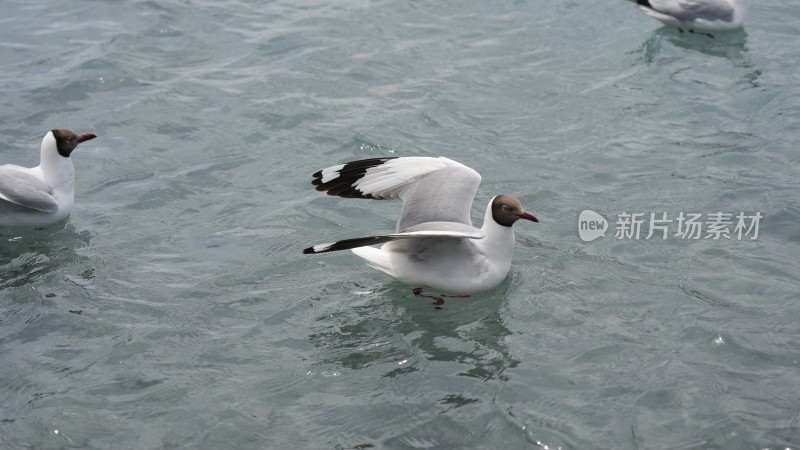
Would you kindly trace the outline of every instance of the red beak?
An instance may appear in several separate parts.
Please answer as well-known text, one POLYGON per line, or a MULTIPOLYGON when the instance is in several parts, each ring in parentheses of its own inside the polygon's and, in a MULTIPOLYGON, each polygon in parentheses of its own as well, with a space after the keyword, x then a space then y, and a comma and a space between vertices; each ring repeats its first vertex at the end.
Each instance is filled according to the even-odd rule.
POLYGON ((82 134, 84 135, 79 136, 78 143, 79 143, 93 139, 97 137, 95 134, 82 134))
POLYGON ((526 212, 524 212, 518 216, 521 218, 534 222, 539 222, 537 218, 534 216, 526 212))

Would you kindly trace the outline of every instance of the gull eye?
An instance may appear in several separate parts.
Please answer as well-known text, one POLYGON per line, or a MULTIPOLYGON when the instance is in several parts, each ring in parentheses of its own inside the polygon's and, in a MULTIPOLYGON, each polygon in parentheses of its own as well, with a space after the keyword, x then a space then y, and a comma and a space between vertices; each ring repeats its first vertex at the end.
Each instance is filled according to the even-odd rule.
POLYGON ((503 204, 501 207, 502 211, 508 213, 510 211, 510 207, 507 205, 503 204))
POLYGON ((72 143, 73 139, 71 136, 69 137, 67 137, 66 140, 67 143, 72 143))

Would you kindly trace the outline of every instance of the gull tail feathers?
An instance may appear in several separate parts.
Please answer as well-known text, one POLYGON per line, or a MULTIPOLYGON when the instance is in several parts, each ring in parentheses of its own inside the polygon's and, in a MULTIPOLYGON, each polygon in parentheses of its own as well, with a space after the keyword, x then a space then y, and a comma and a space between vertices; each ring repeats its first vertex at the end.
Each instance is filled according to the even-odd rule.
POLYGON ((396 277, 391 262, 389 253, 378 248, 372 247, 359 247, 351 250, 354 254, 364 260, 367 265, 392 277, 396 277))

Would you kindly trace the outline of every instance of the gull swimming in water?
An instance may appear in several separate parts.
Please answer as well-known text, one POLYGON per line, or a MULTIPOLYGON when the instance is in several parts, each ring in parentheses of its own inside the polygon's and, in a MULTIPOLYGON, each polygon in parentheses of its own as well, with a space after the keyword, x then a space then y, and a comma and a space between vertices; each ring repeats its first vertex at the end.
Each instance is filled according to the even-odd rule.
POLYGON ((685 29, 692 33, 697 32, 713 38, 715 36, 710 32, 733 30, 741 27, 745 18, 748 4, 746 0, 634 0, 643 12, 669 26, 677 27, 681 32, 685 29))
MULTIPOLYGON (((403 203, 395 233, 349 239, 308 247, 302 252, 309 254, 350 249, 370 266, 405 284, 427 286, 451 293, 469 294, 493 289, 505 279, 510 269, 515 240, 512 225, 519 219, 538 222, 537 218, 524 210, 519 200, 509 195, 495 195, 488 203, 482 228, 473 227, 470 218, 471 206, 482 177, 475 170, 445 157, 383 157, 350 162, 326 168, 313 174, 313 183, 318 191, 325 191, 330 195, 348 198, 400 199, 403 203), (375 244, 384 244, 380 247, 371 247, 375 244)), ((421 289, 415 289, 414 293, 420 296, 421 289)))
POLYGON ((96 138, 94 134, 79 135, 67 129, 55 129, 47 133, 42 140, 39 166, 28 168, 10 164, 0 165, 0 226, 28 226, 37 227, 44 226, 60 221, 68 215, 74 204, 75 173, 70 155, 78 144, 96 138))

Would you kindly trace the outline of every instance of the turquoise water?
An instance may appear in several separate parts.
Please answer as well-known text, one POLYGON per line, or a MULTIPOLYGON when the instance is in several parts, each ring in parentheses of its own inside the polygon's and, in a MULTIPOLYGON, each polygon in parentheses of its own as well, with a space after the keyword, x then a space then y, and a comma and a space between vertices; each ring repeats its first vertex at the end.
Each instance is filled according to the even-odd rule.
POLYGON ((663 28, 628 2, 414 1, 187 1, 4 2, 0 30, 0 162, 34 166, 45 131, 59 127, 100 136, 72 153, 77 174, 76 205, 68 220, 42 230, 0 229, 0 448, 487 448, 635 448, 778 449, 800 448, 800 156, 799 8, 787 1, 754 2, 744 30, 708 38, 663 28), (496 193, 515 194, 542 223, 517 225, 517 246, 511 274, 497 289, 468 299, 448 299, 440 311, 347 253, 312 256, 300 254, 307 245, 393 230, 400 204, 326 197, 313 190, 309 175, 324 166, 380 155, 449 156, 482 172, 473 220, 480 224, 485 203, 496 193), (758 238, 681 239, 673 222, 668 239, 615 237, 621 213, 678 217, 679 213, 761 215, 758 238), (578 216, 588 208, 610 221, 606 235, 588 243, 578 237, 578 216))

